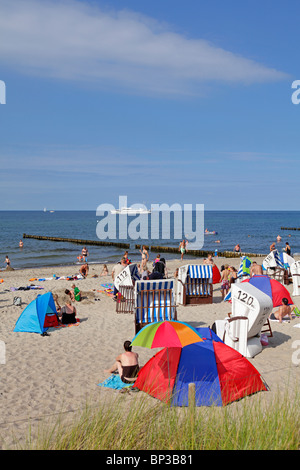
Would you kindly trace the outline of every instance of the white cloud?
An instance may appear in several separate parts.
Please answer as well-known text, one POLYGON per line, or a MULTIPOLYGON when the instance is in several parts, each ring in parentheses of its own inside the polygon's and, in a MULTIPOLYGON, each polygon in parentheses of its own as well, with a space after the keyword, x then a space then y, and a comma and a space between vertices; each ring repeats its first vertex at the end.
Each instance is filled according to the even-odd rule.
POLYGON ((233 83, 249 83, 266 82, 283 79, 287 76, 281 72, 217 47, 201 39, 189 39, 182 35, 173 32, 165 25, 142 15, 126 11, 109 11, 78 0, 42 0, 0 0, 0 60, 21 72, 67 80, 79 80, 96 82, 102 86, 115 86, 139 92, 143 91, 169 93, 194 93, 199 91, 204 82, 219 81, 233 83))

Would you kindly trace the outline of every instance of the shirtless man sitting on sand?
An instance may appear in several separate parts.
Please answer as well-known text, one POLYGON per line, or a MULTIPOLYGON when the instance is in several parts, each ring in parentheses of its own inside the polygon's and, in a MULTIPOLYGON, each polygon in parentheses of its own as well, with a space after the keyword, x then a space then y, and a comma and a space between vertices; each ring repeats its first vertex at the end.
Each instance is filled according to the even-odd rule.
POLYGON ((284 317, 287 316, 292 320, 293 319, 292 314, 293 309, 294 311, 295 306, 292 306, 288 305, 288 299, 284 298, 282 300, 282 304, 277 311, 271 314, 270 318, 276 319, 279 320, 279 323, 282 323, 284 317))
POLYGON ((263 275, 263 271, 262 266, 258 264, 254 261, 252 264, 250 269, 250 273, 251 277, 254 275, 263 275))
POLYGON ((132 347, 131 346, 131 341, 124 341, 124 348, 125 352, 117 356, 116 361, 110 369, 106 369, 105 372, 112 373, 118 370, 121 380, 125 383, 132 383, 135 379, 137 375, 139 369, 138 358, 138 354, 131 351, 132 347))

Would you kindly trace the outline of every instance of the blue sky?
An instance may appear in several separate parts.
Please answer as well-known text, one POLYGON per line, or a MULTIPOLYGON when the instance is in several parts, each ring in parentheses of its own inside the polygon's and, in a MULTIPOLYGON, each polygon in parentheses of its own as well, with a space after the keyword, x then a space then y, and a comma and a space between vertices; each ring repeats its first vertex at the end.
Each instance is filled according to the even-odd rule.
POLYGON ((292 103, 292 82, 300 78, 299 51, 299 2, 295 0, 283 1, 161 0, 69 1, 51 0, 0 0, 0 79, 6 84, 6 104, 0 104, 0 210, 80 209, 95 210, 102 203, 118 204, 119 195, 127 195, 129 203, 204 204, 205 210, 298 210, 299 140, 300 106, 292 103))

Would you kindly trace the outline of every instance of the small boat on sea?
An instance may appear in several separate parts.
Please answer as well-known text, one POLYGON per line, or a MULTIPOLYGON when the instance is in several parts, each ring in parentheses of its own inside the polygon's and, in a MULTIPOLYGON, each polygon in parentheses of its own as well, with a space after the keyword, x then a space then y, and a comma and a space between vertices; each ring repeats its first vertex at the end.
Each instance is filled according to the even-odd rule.
POLYGON ((110 210, 111 214, 119 214, 123 215, 124 214, 128 215, 145 214, 151 213, 151 210, 140 208, 136 209, 131 207, 124 207, 120 209, 110 210))

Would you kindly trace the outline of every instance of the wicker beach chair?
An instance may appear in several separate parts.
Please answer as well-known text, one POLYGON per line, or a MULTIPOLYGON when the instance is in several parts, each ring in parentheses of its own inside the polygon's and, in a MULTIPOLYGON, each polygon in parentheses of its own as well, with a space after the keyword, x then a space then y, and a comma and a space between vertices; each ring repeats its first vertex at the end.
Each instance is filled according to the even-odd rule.
POLYGON ((186 265, 179 268, 178 273, 177 296, 177 303, 183 305, 193 305, 213 303, 213 270, 211 265, 186 265))
POLYGON ((134 283, 140 279, 138 269, 136 264, 130 264, 124 268, 114 280, 114 284, 118 292, 116 304, 116 313, 125 313, 133 314, 134 310, 134 283))
POLYGON ((174 279, 170 279, 166 280, 141 280, 135 282, 134 291, 135 329, 136 333, 147 324, 160 321, 171 320, 177 320, 177 312, 174 293, 174 279))
POLYGON ((273 303, 270 297, 254 286, 248 283, 239 283, 231 287, 232 310, 230 316, 224 320, 216 320, 214 328, 216 334, 228 345, 239 352, 246 357, 254 357, 262 350, 261 337, 261 332, 266 330, 267 325, 268 331, 272 335, 270 324, 268 318, 273 308, 273 303))

